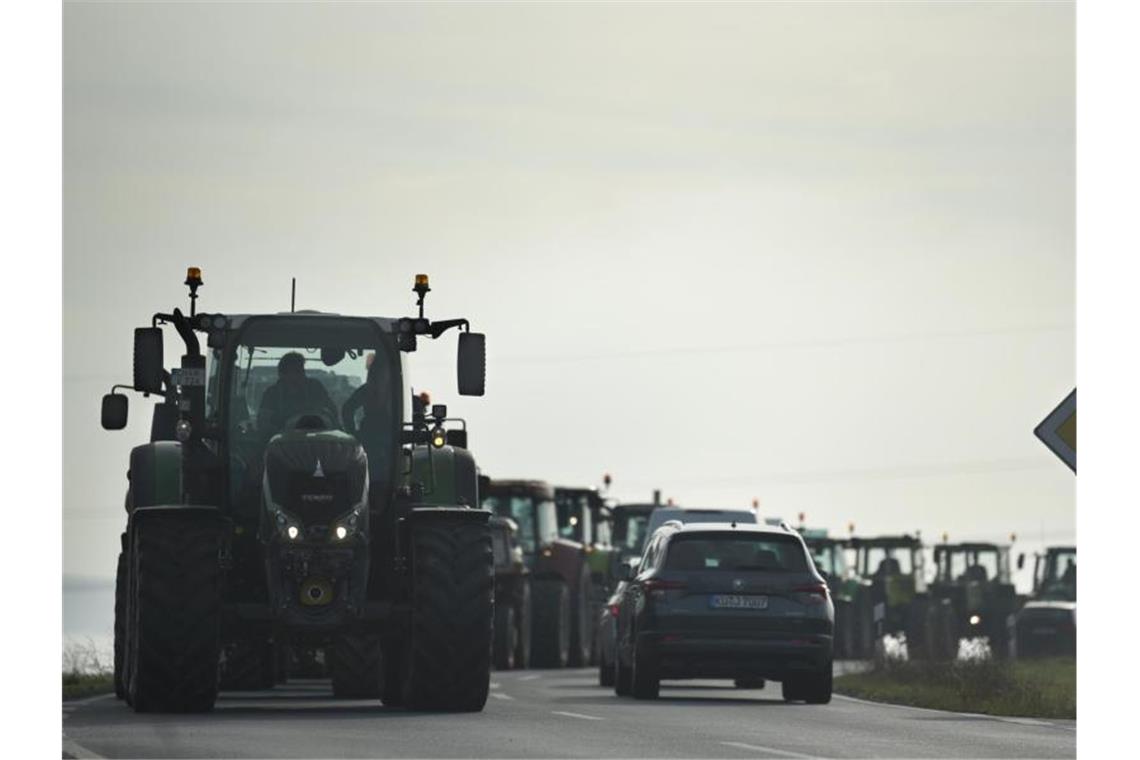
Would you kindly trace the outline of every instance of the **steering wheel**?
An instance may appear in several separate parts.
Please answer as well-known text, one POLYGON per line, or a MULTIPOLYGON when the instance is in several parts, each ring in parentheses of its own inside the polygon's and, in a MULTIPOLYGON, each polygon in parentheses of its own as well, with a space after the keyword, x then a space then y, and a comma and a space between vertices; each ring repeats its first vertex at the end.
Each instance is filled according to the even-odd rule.
POLYGON ((335 430, 340 428, 329 414, 322 411, 306 411, 287 418, 280 431, 300 430, 304 431, 327 430, 335 430))

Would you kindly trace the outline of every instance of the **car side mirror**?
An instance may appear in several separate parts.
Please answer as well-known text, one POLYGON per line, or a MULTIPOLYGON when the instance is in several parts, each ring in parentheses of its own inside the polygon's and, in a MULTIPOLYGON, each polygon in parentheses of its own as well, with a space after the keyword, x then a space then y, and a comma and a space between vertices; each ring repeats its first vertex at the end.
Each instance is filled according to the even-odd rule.
POLYGON ((483 396, 485 388, 485 335, 480 333, 463 332, 459 336, 457 359, 458 391, 460 395, 471 396, 483 396))
POLYGON ((163 334, 161 328, 151 327, 149 328, 136 328, 134 334, 133 377, 133 386, 136 390, 148 393, 162 393, 164 370, 163 345, 163 334))
POLYGON ((1018 554, 1018 556, 1016 565, 1018 570, 1023 569, 1025 561, 1025 556, 1024 552, 1018 554))
POLYGON ((446 430, 446 441, 447 445, 467 449, 467 430, 458 429, 456 430, 446 430))
POLYGON ((106 430, 120 430, 126 427, 128 416, 128 397, 122 394, 110 393, 103 396, 101 407, 101 425, 106 430))

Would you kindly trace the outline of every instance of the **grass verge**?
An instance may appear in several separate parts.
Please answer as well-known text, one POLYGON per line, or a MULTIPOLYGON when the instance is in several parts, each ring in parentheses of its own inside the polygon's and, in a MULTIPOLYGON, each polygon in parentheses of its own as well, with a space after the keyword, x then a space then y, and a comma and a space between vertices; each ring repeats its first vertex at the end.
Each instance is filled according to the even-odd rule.
POLYGON ((64 701, 71 700, 113 692, 114 688, 112 676, 107 673, 90 674, 70 673, 64 673, 62 681, 62 696, 64 701))
POLYGON ((870 670, 836 677, 834 686, 837 693, 869 700, 945 710, 1017 717, 1076 719, 1076 663, 1074 657, 1036 660, 1002 661, 980 660, 945 662, 888 661, 879 663, 870 670))

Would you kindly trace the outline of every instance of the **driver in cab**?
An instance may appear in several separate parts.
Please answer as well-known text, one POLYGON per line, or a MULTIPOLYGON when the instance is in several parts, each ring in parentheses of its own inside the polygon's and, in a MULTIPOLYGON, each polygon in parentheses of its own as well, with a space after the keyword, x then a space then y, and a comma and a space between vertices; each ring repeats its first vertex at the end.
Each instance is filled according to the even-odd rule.
POLYGON ((290 420, 301 415, 320 415, 327 418, 325 424, 335 426, 338 416, 336 408, 323 384, 319 381, 306 375, 304 367, 305 357, 297 352, 289 352, 282 356, 277 365, 278 377, 277 382, 267 388, 261 400, 257 418, 257 427, 267 438, 281 431, 290 420))

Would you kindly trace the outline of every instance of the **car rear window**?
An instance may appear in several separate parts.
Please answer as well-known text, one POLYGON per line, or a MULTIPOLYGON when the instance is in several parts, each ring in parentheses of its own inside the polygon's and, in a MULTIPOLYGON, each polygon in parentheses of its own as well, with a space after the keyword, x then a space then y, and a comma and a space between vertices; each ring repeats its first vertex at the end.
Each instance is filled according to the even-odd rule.
POLYGON ((676 571, 703 571, 708 570, 778 572, 806 572, 808 568, 805 552, 800 542, 793 537, 758 535, 752 536, 735 532, 724 532, 674 536, 669 545, 664 569, 676 571))

